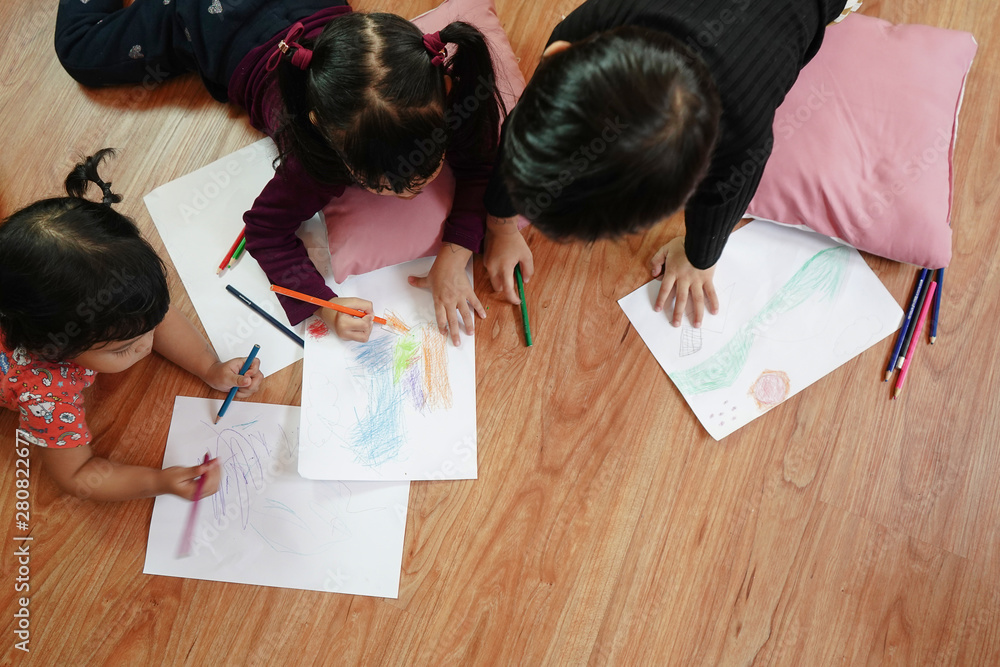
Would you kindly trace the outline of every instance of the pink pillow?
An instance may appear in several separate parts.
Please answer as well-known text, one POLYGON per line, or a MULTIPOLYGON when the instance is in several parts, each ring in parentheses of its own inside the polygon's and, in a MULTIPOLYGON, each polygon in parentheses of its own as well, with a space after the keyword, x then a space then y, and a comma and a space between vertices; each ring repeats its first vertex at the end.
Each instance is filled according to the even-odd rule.
POLYGON ((946 267, 951 256, 952 153, 965 79, 978 46, 970 33, 917 25, 896 26, 879 19, 855 14, 828 29, 821 50, 803 70, 774 117, 774 147, 757 192, 748 209, 747 216, 808 228, 876 255, 929 268, 946 267))
MULTIPOLYGON (((333 199, 325 209, 332 266, 335 280, 340 283, 349 276, 437 253, 443 233, 443 225, 450 212, 456 184, 451 171, 446 164, 439 176, 412 200, 376 195, 357 187, 348 188, 342 197, 333 199)), ((508 111, 513 107, 524 88, 525 82, 512 49, 496 13, 493 0, 446 0, 440 6, 414 19, 414 23, 426 32, 438 31, 457 19, 475 26, 487 36, 492 52, 498 87, 508 111)))

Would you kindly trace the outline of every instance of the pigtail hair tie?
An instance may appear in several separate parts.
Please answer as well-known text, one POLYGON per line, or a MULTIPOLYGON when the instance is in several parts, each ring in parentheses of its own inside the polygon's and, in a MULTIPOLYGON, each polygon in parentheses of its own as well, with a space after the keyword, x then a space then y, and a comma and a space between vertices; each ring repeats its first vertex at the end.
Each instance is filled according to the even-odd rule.
POLYGON ((304 32, 304 26, 300 21, 292 25, 285 37, 278 44, 266 63, 266 71, 272 71, 277 68, 282 56, 291 52, 290 60, 293 65, 301 70, 306 70, 312 59, 313 51, 303 46, 296 41, 304 32))
POLYGON ((122 197, 119 195, 112 192, 111 187, 112 183, 98 179, 94 182, 102 189, 103 195, 102 204, 105 205, 110 206, 121 201, 122 197))
POLYGON ((432 33, 423 34, 423 43, 426 49, 431 56, 431 64, 436 67, 443 67, 447 56, 446 49, 446 44, 440 39, 440 31, 432 33))

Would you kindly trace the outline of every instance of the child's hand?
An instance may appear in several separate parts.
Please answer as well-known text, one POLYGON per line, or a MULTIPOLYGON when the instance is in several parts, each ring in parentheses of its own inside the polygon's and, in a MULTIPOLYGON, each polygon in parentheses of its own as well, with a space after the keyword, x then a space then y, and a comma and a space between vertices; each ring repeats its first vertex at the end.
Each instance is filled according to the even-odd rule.
POLYGON ((717 314, 719 308, 718 299, 713 284, 714 266, 704 270, 697 269, 687 259, 684 247, 684 235, 672 240, 657 251, 650 263, 651 272, 654 279, 662 273, 663 279, 654 307, 657 312, 661 311, 672 291, 676 288, 676 294, 671 321, 674 327, 680 326, 687 302, 690 294, 694 309, 692 325, 697 328, 701 326, 706 303, 711 314, 717 314))
POLYGON ((364 318, 359 318, 327 308, 321 308, 317 313, 326 324, 340 339, 361 342, 368 342, 373 326, 373 304, 369 301, 362 299, 350 297, 331 299, 334 303, 367 313, 364 318))
POLYGON ((246 374, 241 376, 239 373, 246 358, 234 358, 225 362, 216 362, 209 369, 204 380, 208 385, 217 390, 227 392, 233 387, 240 387, 235 396, 245 398, 255 393, 261 388, 264 377, 259 368, 261 359, 255 358, 246 374))
POLYGON ((451 243, 444 243, 427 277, 409 276, 409 284, 419 288, 430 288, 434 299, 437 322, 442 335, 450 333, 451 339, 456 346, 460 346, 460 328, 456 311, 460 313, 467 335, 474 335, 475 324, 472 309, 482 318, 486 317, 485 310, 475 293, 465 270, 473 251, 451 243))
POLYGON ((200 491, 200 499, 214 494, 218 490, 221 478, 221 470, 217 459, 213 459, 207 463, 192 467, 186 467, 174 466, 161 471, 162 493, 168 493, 179 496, 188 500, 194 500, 199 484, 199 476, 206 475, 200 491))
POLYGON ((502 292, 505 299, 514 304, 520 304, 514 273, 515 266, 520 263, 524 282, 528 282, 533 274, 533 260, 532 253, 516 225, 516 218, 509 218, 502 222, 492 218, 487 228, 484 264, 495 292, 502 292))

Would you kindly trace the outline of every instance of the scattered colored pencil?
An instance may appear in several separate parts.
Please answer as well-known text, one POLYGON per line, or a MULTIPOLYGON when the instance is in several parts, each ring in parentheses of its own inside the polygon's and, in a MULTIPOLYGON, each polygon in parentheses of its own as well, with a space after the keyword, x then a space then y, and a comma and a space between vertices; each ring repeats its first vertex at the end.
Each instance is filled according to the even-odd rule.
POLYGON ((928 291, 932 276, 928 275, 927 279, 925 280, 917 302, 914 318, 911 320, 909 328, 904 338, 900 354, 896 365, 897 369, 901 369, 904 363, 907 352, 910 348, 911 341, 913 337, 916 324, 916 313, 922 312, 925 303, 927 298, 928 291))
POLYGON ((226 289, 238 299, 298 344, 299 346, 304 347, 304 340, 267 312, 231 285, 227 285, 226 289))
POLYGON ((943 290, 943 286, 944 268, 941 268, 936 271, 936 276, 937 288, 935 292, 931 318, 930 333, 930 343, 933 344, 936 342, 940 303, 943 290))
MULTIPOLYGON (((225 400, 219 411, 214 423, 217 424, 224 415, 239 389, 239 386, 233 386, 229 391, 225 400)), ((239 373, 242 376, 248 371, 260 348, 256 343, 245 361, 239 373)))
POLYGON ((920 294, 923 288, 929 270, 925 268, 921 270, 918 281, 913 293, 908 311, 901 327, 898 333, 896 342, 886 372, 884 381, 888 381, 895 367, 900 354, 903 348, 903 342, 906 335, 910 328, 920 294))
MULTIPOLYGON (((368 314, 362 311, 343 306, 338 304, 301 293, 275 285, 271 285, 272 291, 292 298, 319 306, 329 308, 355 317, 362 318, 368 314)), ((374 322, 384 325, 388 323, 385 318, 374 316, 374 322)))
POLYGON ((227 268, 232 268, 237 264, 245 249, 245 245, 246 241, 245 236, 241 241, 235 252, 227 265, 227 268))
POLYGON ((227 267, 230 261, 240 245, 243 242, 245 234, 245 228, 241 230, 240 234, 234 242, 217 269, 217 275, 220 275, 227 267))
POLYGON ((514 271, 520 300, 520 306, 522 319, 525 331, 526 346, 532 346, 532 337, 530 327, 526 302, 524 292, 524 287, 520 264, 516 264, 514 271))
POLYGON ((924 300, 918 320, 915 325, 917 329, 911 341, 909 350, 906 356, 905 361, 898 377, 893 396, 893 399, 897 398, 900 394, 917 346, 922 328, 927 315, 932 298, 937 286, 937 282, 931 282, 928 291, 928 298, 924 300))
MULTIPOLYGON (((201 498, 206 476, 204 473, 198 479, 196 487, 195 494, 188 520, 183 534, 178 556, 181 557, 187 557, 190 553, 192 545, 194 528, 195 526, 198 503, 201 498)), ((209 454, 205 453, 203 465, 208 463, 210 459, 209 454)))

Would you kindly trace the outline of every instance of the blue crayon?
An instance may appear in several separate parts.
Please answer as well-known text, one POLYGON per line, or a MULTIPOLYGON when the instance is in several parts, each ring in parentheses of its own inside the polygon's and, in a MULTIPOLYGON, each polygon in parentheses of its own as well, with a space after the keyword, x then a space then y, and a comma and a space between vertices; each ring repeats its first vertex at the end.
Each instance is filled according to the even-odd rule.
POLYGON ((226 289, 238 299, 270 323, 287 336, 297 343, 300 347, 304 347, 304 340, 285 326, 279 321, 236 289, 231 285, 227 285, 226 289))
POLYGON ((888 381, 897 363, 903 344, 904 339, 910 327, 920 295, 922 292, 929 270, 924 267, 919 275, 919 279, 913 294, 910 305, 903 323, 900 329, 886 373, 884 381, 888 381))
MULTIPOLYGON (((234 398, 239 388, 237 385, 230 389, 228 394, 214 422, 217 424, 227 410, 234 398)), ((260 348, 259 344, 255 344, 243 365, 240 371, 241 376, 245 374, 250 368, 260 348)))

